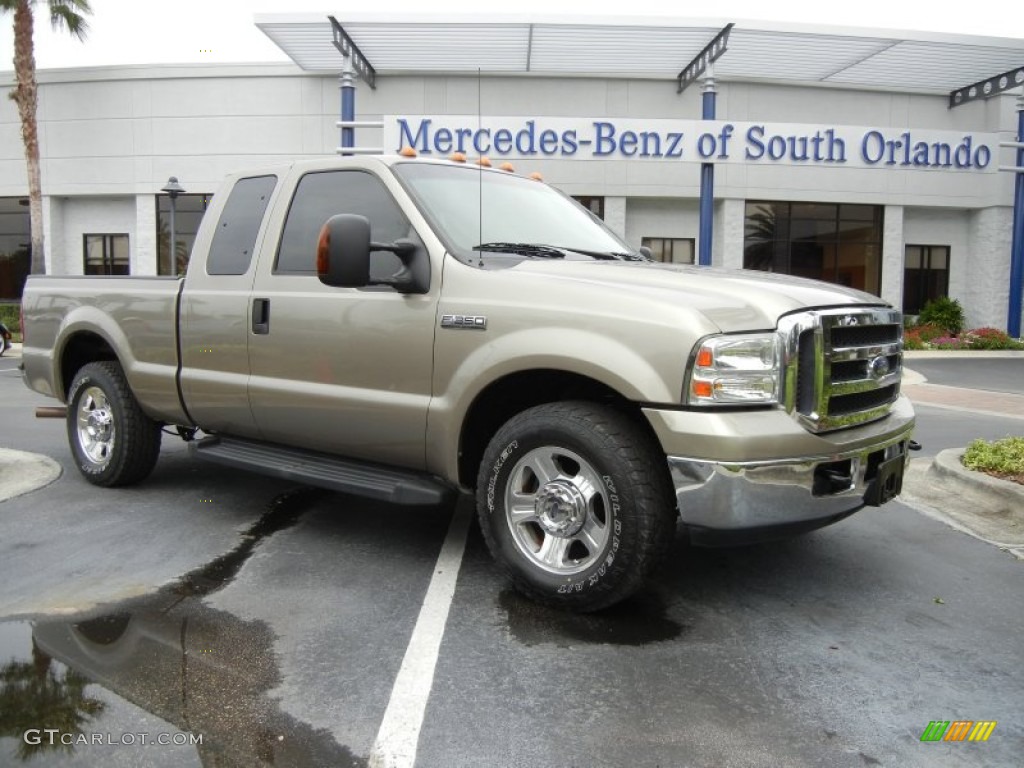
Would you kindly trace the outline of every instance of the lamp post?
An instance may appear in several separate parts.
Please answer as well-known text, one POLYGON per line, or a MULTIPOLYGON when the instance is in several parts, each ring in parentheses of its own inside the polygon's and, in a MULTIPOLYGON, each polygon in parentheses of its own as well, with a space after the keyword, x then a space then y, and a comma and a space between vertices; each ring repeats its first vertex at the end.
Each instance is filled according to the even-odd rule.
POLYGON ((167 193, 170 199, 170 262, 174 271, 176 272, 176 225, 175 221, 176 209, 176 199, 178 195, 185 193, 184 189, 178 182, 177 177, 171 176, 161 191, 167 193))

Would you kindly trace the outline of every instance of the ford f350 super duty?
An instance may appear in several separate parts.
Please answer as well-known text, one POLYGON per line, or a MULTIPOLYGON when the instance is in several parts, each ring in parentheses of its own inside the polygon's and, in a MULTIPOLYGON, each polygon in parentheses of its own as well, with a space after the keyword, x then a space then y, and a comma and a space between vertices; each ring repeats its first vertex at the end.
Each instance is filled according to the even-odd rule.
POLYGON ((457 491, 475 493, 481 530, 494 556, 516 587, 534 599, 576 610, 598 610, 635 592, 669 550, 680 520, 694 543, 748 541, 817 528, 899 494, 914 422, 913 410, 901 392, 902 326, 900 313, 868 293, 787 276, 655 263, 628 247, 589 212, 543 181, 463 163, 383 156, 304 161, 231 176, 213 199, 201 225, 185 277, 32 277, 24 290, 24 377, 29 387, 66 403, 70 447, 83 477, 100 486, 130 485, 147 477, 157 461, 163 427, 176 428, 200 457, 406 505, 442 503, 457 491))

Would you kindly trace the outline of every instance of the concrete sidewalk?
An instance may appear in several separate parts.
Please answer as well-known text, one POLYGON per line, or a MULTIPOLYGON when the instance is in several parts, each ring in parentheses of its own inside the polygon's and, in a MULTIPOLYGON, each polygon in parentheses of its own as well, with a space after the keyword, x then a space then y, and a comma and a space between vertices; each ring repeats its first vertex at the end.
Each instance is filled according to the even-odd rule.
MULTIPOLYGON (((904 375, 901 390, 915 403, 954 410, 987 414, 995 414, 1017 419, 1024 419, 1024 395, 969 388, 933 384, 914 370, 914 360, 954 359, 967 360, 1002 359, 1020 359, 1024 371, 1024 351, 962 351, 911 351, 904 353, 904 375)), ((1021 429, 1024 434, 1024 424, 1021 429)))
MULTIPOLYGON (((968 534, 1006 550, 1024 561, 1024 485, 992 477, 963 467, 961 460, 964 448, 941 451, 933 461, 912 461, 905 479, 901 498, 922 512, 968 534)), ((1015 420, 1017 433, 1024 434, 1024 395, 933 384, 912 369, 914 357, 1020 357, 1024 361, 1024 352, 984 353, 913 352, 905 355, 904 383, 901 389, 913 403, 964 412, 998 416, 1015 420)))

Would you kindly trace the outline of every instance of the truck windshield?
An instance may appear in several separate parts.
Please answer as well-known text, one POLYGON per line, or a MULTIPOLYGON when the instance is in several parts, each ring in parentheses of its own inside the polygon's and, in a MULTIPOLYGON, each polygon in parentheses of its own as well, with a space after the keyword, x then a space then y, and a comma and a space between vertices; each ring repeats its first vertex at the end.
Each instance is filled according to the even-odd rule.
POLYGON ((554 258, 577 259, 641 258, 609 230, 591 213, 564 194, 545 184, 502 171, 482 170, 475 166, 448 165, 409 162, 396 164, 393 169, 441 236, 449 250, 464 260, 474 262, 496 258, 554 258))

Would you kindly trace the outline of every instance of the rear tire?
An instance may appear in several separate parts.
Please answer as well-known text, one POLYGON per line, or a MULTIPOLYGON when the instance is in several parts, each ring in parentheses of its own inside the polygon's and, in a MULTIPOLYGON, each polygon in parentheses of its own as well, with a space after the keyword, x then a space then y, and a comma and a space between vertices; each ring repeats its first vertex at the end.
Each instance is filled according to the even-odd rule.
POLYGON ((605 406, 587 402, 560 402, 533 407, 513 417, 497 432, 485 451, 478 476, 477 501, 480 525, 490 551, 517 589, 535 601, 578 612, 599 611, 636 593, 664 557, 674 537, 676 513, 665 457, 647 434, 628 416, 605 406))
POLYGON ((131 391, 120 365, 112 361, 88 363, 78 371, 69 390, 67 420, 69 442, 79 471, 92 484, 105 487, 125 486, 139 482, 150 474, 158 458, 161 438, 160 425, 143 412, 131 391))

